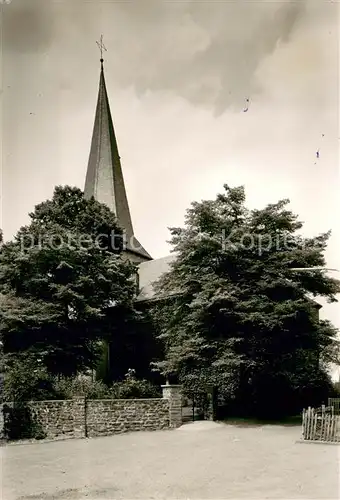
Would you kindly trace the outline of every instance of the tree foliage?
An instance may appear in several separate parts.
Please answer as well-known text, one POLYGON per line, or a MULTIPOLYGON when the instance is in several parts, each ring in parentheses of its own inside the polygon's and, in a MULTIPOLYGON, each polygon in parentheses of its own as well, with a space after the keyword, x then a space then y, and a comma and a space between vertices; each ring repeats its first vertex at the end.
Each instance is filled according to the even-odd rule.
POLYGON ((104 205, 92 199, 86 200, 81 190, 69 187, 56 187, 52 199, 39 204, 30 215, 31 221, 29 225, 21 228, 12 242, 3 244, 0 255, 0 328, 5 354, 24 352, 40 360, 50 373, 69 375, 95 366, 102 349, 102 341, 109 336, 115 323, 115 317, 111 314, 111 321, 107 321, 107 311, 113 303, 117 305, 117 310, 133 311, 132 305, 135 292, 135 267, 121 257, 122 244, 122 232, 113 213, 104 205))
POLYGON ((329 384, 320 363, 324 355, 329 360, 336 347, 336 330, 328 321, 319 321, 317 304, 312 299, 317 296, 325 296, 330 303, 336 301, 336 294, 340 292, 339 282, 328 277, 321 271, 299 272, 292 269, 325 265, 324 253, 330 232, 306 239, 299 232, 303 225, 288 208, 289 200, 283 200, 259 210, 248 210, 245 205, 245 192, 243 187, 231 188, 225 184, 225 191, 214 200, 194 203, 186 213, 185 228, 171 228, 171 243, 177 256, 170 271, 158 282, 158 293, 164 295, 164 301, 154 309, 154 321, 165 346, 165 359, 155 365, 165 376, 178 378, 188 388, 215 385, 230 399, 233 395, 248 412, 269 414, 268 401, 272 412, 284 413, 289 398, 299 406, 303 394, 313 394, 312 388, 329 384))

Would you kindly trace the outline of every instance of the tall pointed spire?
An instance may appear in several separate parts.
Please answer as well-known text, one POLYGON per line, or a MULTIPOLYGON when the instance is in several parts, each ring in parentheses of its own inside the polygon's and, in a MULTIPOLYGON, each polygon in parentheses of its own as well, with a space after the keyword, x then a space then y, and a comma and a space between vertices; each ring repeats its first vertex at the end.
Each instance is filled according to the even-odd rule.
POLYGON ((132 259, 139 261, 152 259, 148 253, 140 244, 134 235, 130 212, 126 194, 120 159, 110 108, 107 92, 104 74, 102 51, 106 50, 102 42, 102 37, 100 46, 101 52, 101 67, 98 98, 93 133, 84 191, 86 199, 93 197, 98 201, 107 205, 116 215, 119 225, 125 230, 126 236, 126 253, 133 254, 132 259))

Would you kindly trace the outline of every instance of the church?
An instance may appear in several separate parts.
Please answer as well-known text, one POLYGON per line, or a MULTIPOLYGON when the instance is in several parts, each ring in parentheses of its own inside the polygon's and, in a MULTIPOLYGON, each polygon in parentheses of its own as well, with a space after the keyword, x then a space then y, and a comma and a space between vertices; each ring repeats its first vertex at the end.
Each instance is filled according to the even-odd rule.
POLYGON ((137 300, 142 301, 156 300, 153 283, 159 279, 161 275, 168 271, 170 263, 175 259, 175 253, 160 259, 153 259, 152 257, 135 236, 127 197, 119 152, 110 107, 104 72, 104 62, 101 57, 100 61, 101 65, 98 96, 89 158, 86 176, 84 192, 87 199, 93 197, 98 201, 105 204, 115 213, 118 222, 125 232, 125 242, 123 256, 138 265, 138 280, 139 292, 137 300))

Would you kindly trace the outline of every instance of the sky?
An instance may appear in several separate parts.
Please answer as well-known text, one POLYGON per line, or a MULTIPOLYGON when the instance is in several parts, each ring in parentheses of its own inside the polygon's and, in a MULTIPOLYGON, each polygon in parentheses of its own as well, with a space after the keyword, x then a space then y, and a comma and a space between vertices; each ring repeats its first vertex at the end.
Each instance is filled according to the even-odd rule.
MULTIPOLYGON (((249 208, 259 208, 283 198, 291 199, 291 208, 305 222, 304 231, 307 236, 333 229, 326 256, 328 266, 340 269, 340 242, 337 212, 339 187, 339 5, 332 0, 228 1, 140 0, 136 1, 82 0, 13 0, 1 6, 2 53, 1 64, 2 97, 1 104, 2 170, 1 225, 7 240, 24 224, 35 205, 51 196, 56 184, 84 187, 99 81, 99 51, 96 42, 102 33, 108 51, 104 54, 106 80, 135 232, 144 247, 156 258, 169 254, 169 226, 182 226, 186 210, 194 200, 210 199, 223 190, 223 184, 245 185, 249 208), (247 98, 250 108, 244 113, 247 98)), ((340 328, 340 305, 325 305, 321 313, 340 328)))

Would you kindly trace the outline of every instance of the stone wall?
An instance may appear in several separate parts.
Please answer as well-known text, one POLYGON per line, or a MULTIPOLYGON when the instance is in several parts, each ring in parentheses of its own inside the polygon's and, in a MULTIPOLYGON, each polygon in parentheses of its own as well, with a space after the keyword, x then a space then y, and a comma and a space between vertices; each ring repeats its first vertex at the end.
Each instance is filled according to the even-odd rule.
POLYGON ((120 400, 88 400, 86 407, 86 422, 87 436, 92 437, 104 435, 108 435, 130 431, 153 430, 165 429, 169 427, 169 402, 164 399, 150 399, 120 400))
MULTIPOLYGON (((156 430, 178 427, 182 424, 181 411, 181 395, 180 386, 163 386, 163 399, 126 399, 87 400, 81 396, 75 397, 71 400, 55 401, 33 401, 26 404, 31 416, 31 420, 35 422, 35 428, 39 430, 39 435, 50 439, 59 438, 78 438, 102 436, 131 431, 156 430)), ((13 404, 6 405, 13 408, 13 404)))
POLYGON ((74 437, 74 410, 75 408, 73 400, 52 400, 47 401, 31 401, 24 404, 4 403, 2 415, 3 419, 3 437, 11 439, 29 438, 32 434, 35 438, 38 434, 40 438, 44 437, 52 439, 56 437, 74 437))
POLYGON ((53 438, 57 436, 69 437, 73 437, 74 433, 74 424, 73 420, 74 408, 74 404, 73 400, 59 400, 57 401, 41 401, 29 402, 28 406, 31 412, 32 418, 37 422, 43 433, 48 438, 53 438))

